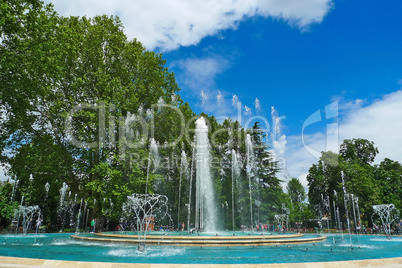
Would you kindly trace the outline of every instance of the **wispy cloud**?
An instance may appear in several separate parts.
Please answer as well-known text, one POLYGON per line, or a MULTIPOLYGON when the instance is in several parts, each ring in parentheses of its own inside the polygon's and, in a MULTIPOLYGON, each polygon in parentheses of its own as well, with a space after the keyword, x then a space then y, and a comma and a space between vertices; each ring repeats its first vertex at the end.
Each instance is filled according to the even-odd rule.
POLYGON ((44 2, 53 2, 57 11, 64 16, 72 15, 77 16, 91 16, 105 14, 119 16, 124 24, 126 32, 130 38, 136 38, 144 44, 147 48, 152 50, 159 48, 163 51, 176 49, 181 46, 187 46, 196 44, 205 37, 215 35, 226 29, 236 29, 238 25, 244 18, 257 16, 277 18, 303 29, 312 23, 320 23, 333 5, 332 0, 254 0, 242 1, 224 0, 220 1, 212 0, 196 1, 174 0, 161 0, 157 1, 141 0, 117 0, 113 1, 105 0, 72 0, 68 1, 60 0, 47 0, 44 2))
POLYGON ((182 55, 183 59, 174 61, 170 64, 169 68, 175 70, 176 78, 178 82, 183 90, 181 94, 184 99, 199 100, 199 101, 192 104, 193 108, 197 108, 203 110, 204 112, 216 115, 232 115, 230 101, 226 100, 232 95, 225 90, 217 87, 216 82, 218 77, 232 66, 240 54, 236 48, 230 47, 208 47, 202 50, 202 55, 198 56, 192 55, 188 56, 182 55))
POLYGON ((228 61, 219 57, 209 57, 197 58, 189 58, 172 63, 172 66, 178 68, 182 71, 178 75, 178 80, 180 80, 182 86, 184 86, 194 91, 199 91, 204 89, 208 90, 215 87, 215 79, 218 74, 223 73, 227 69, 228 65, 228 61))

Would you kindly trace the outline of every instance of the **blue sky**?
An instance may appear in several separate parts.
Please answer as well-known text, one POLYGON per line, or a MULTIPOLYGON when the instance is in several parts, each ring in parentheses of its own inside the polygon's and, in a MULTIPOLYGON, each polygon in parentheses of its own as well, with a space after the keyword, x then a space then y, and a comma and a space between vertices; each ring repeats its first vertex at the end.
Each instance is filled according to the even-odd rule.
MULTIPOLYGON (((304 179, 309 166, 316 161, 317 155, 306 154, 301 142, 301 133, 303 124, 310 115, 335 101, 338 101, 338 117, 308 126, 305 130, 312 148, 319 152, 332 146, 324 143, 328 124, 337 123, 339 128, 349 129, 337 134, 337 146, 346 138, 365 138, 374 140, 382 153, 377 162, 386 157, 401 161, 400 153, 386 154, 393 147, 385 145, 381 149, 382 141, 389 138, 396 143, 401 140, 393 135, 402 134, 401 129, 393 125, 401 116, 388 120, 389 128, 394 132, 390 138, 386 133, 371 133, 381 128, 374 118, 369 117, 367 129, 362 133, 356 130, 360 124, 353 121, 351 117, 358 122, 377 104, 388 94, 397 94, 401 88, 402 70, 402 24, 399 11, 402 10, 402 3, 393 1, 357 1, 335 1, 320 23, 313 23, 301 28, 282 19, 257 16, 241 21, 236 29, 229 29, 204 38, 199 43, 164 53, 170 67, 176 74, 184 99, 188 101, 197 112, 206 111, 217 115, 224 114, 229 110, 215 105, 202 105, 199 98, 200 90, 205 90, 211 103, 220 90, 229 104, 233 94, 237 95, 243 104, 253 108, 255 97, 261 101, 262 111, 253 111, 253 115, 261 114, 267 116, 274 105, 279 114, 286 117, 282 121, 282 132, 287 138, 285 157, 287 161, 286 165, 290 175, 304 179), (197 68, 198 73, 189 72, 182 63, 190 58, 194 64, 209 66, 205 59, 217 62, 216 71, 211 73, 209 68, 197 68), (193 80, 200 82, 195 85, 188 81, 193 74, 193 80), (365 115, 355 118, 359 112, 365 115)), ((379 121, 384 119, 381 115, 382 107, 378 107, 379 121)), ((389 112, 400 115, 401 109, 394 109, 389 112)), ((385 105, 391 100, 398 99, 391 95, 385 105)))
POLYGON ((400 89, 398 82, 402 77, 402 23, 400 19, 401 2, 398 8, 389 1, 336 1, 331 11, 326 15, 321 23, 311 24, 306 30, 291 26, 285 21, 271 18, 253 17, 241 22, 236 30, 225 30, 216 35, 204 38, 198 44, 181 48, 163 54, 172 70, 176 73, 183 96, 198 112, 204 109, 198 105, 199 100, 194 98, 199 95, 200 88, 215 96, 219 89, 226 97, 231 98, 231 94, 237 94, 244 104, 251 104, 257 96, 265 108, 275 106, 280 113, 286 116, 285 126, 288 134, 297 134, 303 122, 311 113, 336 99, 347 101, 362 99, 369 103, 374 101, 383 95, 400 89), (174 63, 188 58, 199 59, 211 58, 223 62, 215 74, 211 75, 206 85, 194 86, 186 84, 187 73, 174 63))
POLYGON ((259 115, 270 119, 272 105, 281 117, 281 134, 271 144, 284 161, 284 178, 299 177, 306 186, 305 178, 309 166, 316 162, 320 151, 329 149, 336 150, 344 138, 366 138, 375 142, 380 151, 377 163, 386 157, 402 162, 401 136, 402 132, 402 22, 401 18, 402 2, 386 0, 381 1, 365 0, 251 0, 247 1, 213 0, 196 1, 173 0, 117 0, 112 2, 105 0, 73 0, 69 1, 53 0, 56 10, 63 15, 93 16, 102 14, 119 15, 129 38, 136 38, 145 44, 148 49, 162 52, 170 70, 175 72, 181 91, 181 95, 197 113, 204 112, 218 116, 236 116, 237 112, 232 105, 232 98, 235 94, 242 104, 244 120, 251 116, 259 115), (309 116, 320 110, 321 120, 312 120, 309 116), (256 110, 254 104, 256 97, 261 102, 261 109, 256 110), (220 93, 224 99, 217 105, 216 96, 220 93), (326 119, 325 107, 333 112, 326 119), (245 106, 251 109, 250 115, 246 115, 245 106), (201 92, 208 97, 202 102, 201 92))

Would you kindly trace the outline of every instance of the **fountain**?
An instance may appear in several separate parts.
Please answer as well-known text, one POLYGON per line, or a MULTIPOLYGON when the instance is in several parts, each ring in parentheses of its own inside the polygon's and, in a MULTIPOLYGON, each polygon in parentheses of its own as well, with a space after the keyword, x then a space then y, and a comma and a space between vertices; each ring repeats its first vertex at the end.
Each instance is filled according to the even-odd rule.
POLYGON ((19 181, 20 180, 15 179, 14 182, 13 189, 12 193, 11 202, 14 202, 16 192, 18 187, 19 181))
POLYGON ((153 172, 155 172, 157 169, 159 165, 160 159, 158 150, 158 146, 156 142, 153 138, 151 138, 150 143, 150 149, 148 159, 147 173, 146 184, 146 188, 145 193, 148 193, 148 187, 149 175, 150 171, 151 163, 154 163, 154 168, 153 172))
POLYGON ((111 218, 112 213, 114 204, 110 198, 109 200, 109 208, 106 213, 107 217, 106 224, 106 228, 109 229, 110 218, 111 218))
POLYGON ((68 186, 64 181, 60 190, 60 199, 59 203, 58 216, 61 226, 60 233, 64 228, 64 227, 66 216, 66 208, 65 201, 66 193, 68 189, 68 186))
POLYGON ((340 228, 338 227, 340 227, 337 215, 337 210, 338 210, 336 206, 337 193, 336 190, 333 190, 334 194, 334 199, 331 201, 333 201, 334 219, 334 223, 333 221, 335 229, 339 232, 340 228))
POLYGON ((83 199, 81 198, 80 206, 77 217, 76 230, 76 234, 80 233, 79 232, 79 229, 80 221, 82 210, 83 199))
POLYGON ((214 187, 210 169, 210 157, 208 137, 208 128, 204 118, 200 117, 196 122, 195 138, 196 174, 196 198, 195 221, 195 229, 212 231, 217 230, 217 216, 215 202, 214 187))
POLYGON ((254 155, 253 146, 250 134, 246 133, 246 158, 247 162, 246 167, 247 175, 249 182, 249 189, 250 209, 250 227, 252 231, 253 229, 254 224, 253 220, 253 216, 252 187, 252 182, 251 177, 252 179, 253 161, 254 155))
POLYGON ((178 203, 178 218, 177 223, 180 230, 180 207, 181 195, 182 181, 182 177, 183 173, 186 178, 188 178, 189 174, 188 168, 188 164, 187 157, 184 151, 184 149, 181 154, 180 172, 179 179, 179 184, 178 203))
POLYGON ((329 234, 330 230, 329 227, 330 213, 331 215, 330 204, 329 197, 327 196, 324 200, 323 194, 321 194, 321 198, 323 206, 322 211, 323 213, 322 213, 321 218, 321 222, 326 221, 327 223, 327 231, 329 234), (323 214, 324 213, 325 213, 324 216, 323 214))
MULTIPOLYGON (((232 215, 232 221, 233 231, 235 231, 235 223, 234 214, 235 210, 234 193, 234 187, 236 179, 239 178, 240 172, 238 157, 236 152, 233 148, 232 151, 232 162, 231 166, 232 176, 232 215)), ((238 183, 235 184, 238 185, 238 183)))
POLYGON ((188 231, 186 232, 190 233, 190 228, 191 210, 192 191, 193 177, 194 168, 195 158, 195 148, 193 148, 191 162, 190 180, 189 187, 189 202, 187 205, 188 212, 187 223, 188 231))
MULTIPOLYGON (((155 223, 161 224, 165 218, 172 227, 171 210, 168 206, 169 201, 166 196, 158 194, 148 194, 157 190, 148 188, 154 185, 149 173, 158 171, 160 161, 157 141, 150 139, 148 160, 146 168, 146 193, 129 195, 122 206, 121 220, 135 224, 137 230, 131 231, 124 227, 124 232, 107 232, 79 234, 81 224, 85 230, 90 219, 95 215, 96 200, 91 197, 86 201, 82 198, 77 202, 77 194, 67 193, 70 187, 64 182, 60 190, 59 214, 64 214, 60 217, 63 228, 66 219, 70 219, 70 226, 75 225, 75 234, 45 234, 38 237, 41 248, 39 257, 64 259, 73 252, 75 260, 132 262, 137 263, 178 263, 191 264, 195 262, 204 263, 252 263, 287 262, 286 256, 291 256, 293 262, 304 262, 311 259, 318 260, 336 260, 344 258, 354 259, 353 250, 378 258, 377 252, 358 248, 353 249, 343 243, 320 243, 327 238, 320 235, 306 235, 300 234, 276 235, 266 232, 256 233, 253 228, 258 215, 254 209, 260 207, 258 181, 256 177, 258 166, 254 164, 253 143, 251 134, 245 134, 245 167, 243 167, 240 154, 241 146, 226 151, 227 159, 231 159, 231 204, 232 231, 218 231, 217 222, 218 217, 214 191, 215 187, 211 172, 211 155, 208 137, 208 129, 205 119, 201 117, 196 122, 195 138, 190 164, 184 149, 181 153, 181 160, 178 174, 177 205, 177 224, 183 216, 183 205, 184 185, 189 182, 189 194, 187 222, 188 232, 171 232, 171 228, 164 229, 169 231, 155 231, 155 223), (235 231, 235 207, 240 217, 250 217, 251 232, 235 231), (190 232, 193 220, 197 232, 190 232), (247 179, 241 177, 244 168, 247 179), (70 237, 81 242, 71 242, 70 237), (195 189, 191 188, 195 177, 195 189), (249 185, 241 185, 242 180, 249 185), (161 249, 164 244, 170 246, 161 249), (99 243, 110 243, 104 246, 99 243), (78 256, 83 251, 83 257, 78 256), (232 249, 237 246, 241 248, 232 249)), ((349 213, 353 214, 355 224, 361 221, 357 197, 347 193, 342 174, 345 207, 351 244, 357 240, 350 235, 349 213)), ((329 220, 333 212, 334 224, 338 229, 342 230, 339 212, 335 200, 338 195, 334 191, 333 211, 331 211, 329 196, 322 196, 321 222, 326 217, 329 232, 329 220)), ((23 226, 36 215, 40 218, 40 211, 38 206, 22 207, 24 200, 23 196, 18 213, 23 216, 23 226)), ((16 239, 6 247, 0 243, 0 254, 6 254, 20 256, 19 251, 22 243, 16 239)), ((107 227, 112 222, 113 200, 104 198, 101 205, 103 214, 107 219, 107 227)), ((284 227, 288 227, 289 216, 288 209, 282 204, 282 214, 275 215, 275 221, 284 227)), ((393 223, 385 216, 383 226, 389 226, 393 223)), ((368 236, 362 236, 362 241, 373 243, 368 236)), ((228 201, 221 201, 226 210, 230 205, 228 201)), ((47 182, 45 187, 47 199, 50 186, 47 182)), ((29 252, 27 257, 38 257, 35 252, 29 252)), ((282 154, 277 146, 277 157, 282 154)), ((260 105, 256 98, 256 111, 260 105)), ((328 234, 336 239, 336 234, 328 234)), ((19 184, 16 180, 14 189, 19 184)), ((387 245, 385 251, 391 248, 387 245)))
MULTIPOLYGON (((41 210, 38 205, 32 206, 26 206, 20 205, 18 209, 15 210, 15 215, 18 215, 16 219, 16 220, 19 224, 19 219, 22 215, 22 220, 23 234, 26 235, 31 227, 32 227, 32 222, 36 216, 37 220, 41 218, 41 210)), ((37 233, 39 225, 37 225, 36 232, 37 233)), ((18 223, 17 226, 18 228, 18 223)))
POLYGON ((360 212, 358 200, 359 200, 358 197, 355 197, 354 201, 355 201, 357 211, 357 215, 358 223, 361 229, 362 225, 361 227, 361 221, 360 212))
POLYGON ((383 204, 381 205, 373 205, 374 214, 377 214, 381 220, 384 231, 388 239, 391 239, 391 224, 396 220, 398 213, 396 209, 394 204, 383 204))
POLYGON ((172 223, 172 220, 169 213, 168 203, 168 199, 166 196, 157 194, 152 195, 146 194, 134 194, 127 197, 127 202, 123 204, 122 208, 125 219, 134 220, 136 223, 136 227, 138 234, 138 251, 145 251, 145 242, 147 231, 154 230, 155 219, 158 219, 159 221, 163 220, 167 215, 172 223), (131 219, 134 215, 135 219, 131 219), (141 242, 141 238, 143 238, 143 242, 141 242))
POLYGON ((49 193, 50 187, 50 186, 49 182, 46 182, 45 187, 46 194, 45 199, 47 199, 49 193))
POLYGON ((348 202, 349 196, 346 190, 344 179, 344 173, 342 170, 341 172, 342 186, 344 194, 344 204, 346 216, 348 232, 349 236, 350 244, 352 248, 352 241, 350 227, 350 223, 348 209, 348 202))
POLYGON ((70 217, 70 228, 73 228, 75 223, 74 213, 74 209, 77 201, 77 194, 75 194, 74 197, 74 201, 70 203, 69 209, 70 217))
MULTIPOLYGON (((98 236, 92 234, 87 236, 85 240, 72 241, 69 234, 44 234, 37 238, 41 248, 32 247, 33 237, 29 235, 25 237, 17 236, 0 237, 0 263, 6 263, 5 267, 20 266, 15 264, 57 265, 67 267, 76 267, 85 263, 90 266, 113 266, 136 267, 155 264, 161 267, 171 266, 177 267, 181 264, 188 267, 196 264, 211 267, 220 264, 234 264, 240 267, 246 264, 256 267, 265 266, 270 263, 276 263, 276 266, 291 266, 284 263, 299 263, 293 266, 317 267, 328 266, 341 266, 345 267, 358 266, 364 267, 369 266, 400 267, 401 263, 401 253, 402 246, 399 238, 391 240, 377 236, 364 235, 359 237, 361 244, 360 248, 356 247, 352 250, 343 243, 330 244, 312 240, 301 240, 296 243, 280 244, 276 241, 283 241, 296 240, 292 238, 280 238, 276 235, 260 235, 241 236, 231 236, 233 243, 228 244, 228 237, 218 236, 210 236, 211 241, 216 241, 213 247, 206 246, 202 236, 197 234, 189 236, 181 235, 174 242, 174 232, 165 232, 161 234, 147 234, 146 251, 138 251, 138 241, 128 237, 135 235, 126 234, 108 233, 109 237, 99 235, 99 241, 89 240, 98 236), (241 241, 247 237, 251 240, 259 239, 266 242, 252 246, 241 241), (10 257, 25 257, 20 261, 16 258, 10 257), (354 262, 344 262, 349 260, 354 262), (326 264, 321 262, 331 262, 326 264)), ((317 235, 305 235, 306 239, 317 235)))
MULTIPOLYGON (((275 222, 278 224, 279 224, 285 229, 284 223, 286 222, 286 226, 288 226, 288 215, 286 214, 276 214, 274 217, 275 222)), ((279 229, 278 231, 280 231, 279 229)))
POLYGON ((19 232, 18 231, 19 221, 21 213, 21 208, 23 207, 24 197, 25 196, 22 196, 21 201, 21 203, 18 210, 16 211, 14 211, 15 216, 18 215, 15 221, 13 222, 16 222, 16 226, 15 233, 19 232))
MULTIPOLYGON (((283 256, 291 256, 292 262, 304 262, 314 257, 314 261, 340 260, 362 258, 366 256, 377 258, 384 258, 381 254, 393 251, 392 246, 381 241, 376 241, 377 237, 362 236, 361 243, 362 248, 355 248, 353 252, 349 246, 341 243, 333 244, 319 243, 327 238, 319 235, 305 235, 301 234, 275 235, 268 233, 260 234, 253 232, 243 233, 234 231, 234 209, 232 213, 233 231, 210 233, 161 232, 149 230, 154 229, 156 221, 167 219, 172 222, 169 211, 167 197, 162 195, 134 194, 128 197, 122 208, 123 212, 121 220, 126 219, 136 224, 137 232, 132 232, 84 234, 70 236, 75 240, 81 240, 81 243, 71 243, 69 234, 47 234, 43 236, 39 236, 41 248, 39 257, 35 252, 29 253, 29 257, 66 259, 66 252, 75 253, 75 260, 96 261, 112 261, 142 263, 178 263, 193 264, 195 259, 198 263, 234 263, 242 264, 250 262, 259 262, 263 263, 288 261, 283 256), (374 250, 364 248, 364 241, 376 245, 374 250), (113 246, 101 246, 99 242, 108 243, 113 246), (162 255, 160 245, 171 245, 163 249, 162 255), (78 257, 80 250, 85 252, 83 257, 78 257), (383 247, 383 252, 377 253, 378 247, 383 247), (240 249, 230 249, 239 245, 240 249), (82 248, 82 244, 91 246, 82 248), (268 250, 273 254, 265 254, 268 250), (301 255, 302 250, 307 253, 301 255)), ((180 222, 180 211, 182 192, 182 179, 187 177, 190 183, 187 225, 190 231, 191 192, 193 173, 196 172, 196 215, 199 230, 215 231, 217 226, 210 223, 211 214, 216 219, 216 210, 213 199, 213 182, 209 168, 210 158, 208 139, 208 129, 204 119, 200 118, 197 124, 195 143, 190 170, 185 153, 181 153, 181 166, 179 182, 178 222, 180 222)), ((238 180, 240 173, 240 157, 238 152, 231 150, 232 162, 232 210, 236 205, 235 193, 239 185, 238 180)), ((247 152, 247 171, 250 200, 259 206, 256 200, 252 199, 253 179, 253 162, 251 138, 249 134, 246 138, 247 152)), ((5 254, 13 256, 21 256, 19 251, 23 243, 13 238, 11 243, 0 244, 0 255, 5 254)), ((87 202, 81 199, 77 217, 76 230, 78 230, 81 219, 85 229, 90 213, 87 202)), ((68 185, 63 183, 60 193, 60 208, 74 207, 69 201, 76 202, 77 195, 68 194, 71 198, 67 200, 68 185)), ((345 208, 352 207, 357 222, 359 218, 358 199, 346 193, 346 189, 343 182, 344 197, 351 199, 353 203, 347 203, 349 199, 345 200, 345 208)), ((275 215, 275 220, 283 226, 288 225, 288 214, 284 213, 275 215)), ((334 216, 339 230, 341 225, 339 210, 333 201, 334 216)), ((330 215, 329 197, 323 199, 323 211, 330 215)), ((105 209, 109 222, 114 204, 109 198, 109 209, 105 209)), ((385 217, 383 226, 391 225, 393 223, 385 217)), ((107 199, 103 199, 103 208, 107 208, 107 199)), ((253 215, 251 202, 250 210, 251 224, 253 215)), ((24 208, 20 206, 20 215, 24 214, 24 208)), ((395 253, 386 256, 400 256, 395 253)), ((400 251, 401 247, 396 246, 396 251, 400 251)), ((97 202, 94 198, 94 207, 97 202)), ((287 211, 283 204, 282 209, 287 211)))

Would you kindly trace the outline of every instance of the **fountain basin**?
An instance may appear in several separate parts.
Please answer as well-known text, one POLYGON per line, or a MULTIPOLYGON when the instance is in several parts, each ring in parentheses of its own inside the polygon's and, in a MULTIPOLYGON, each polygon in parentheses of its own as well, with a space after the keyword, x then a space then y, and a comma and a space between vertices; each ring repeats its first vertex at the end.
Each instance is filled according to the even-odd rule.
MULTIPOLYGON (((76 261, 82 263, 90 262, 115 263, 132 263, 187 264, 248 264, 291 263, 332 262, 374 259, 378 260, 359 262, 368 264, 373 263, 384 265, 385 258, 399 258, 402 262, 402 237, 393 237, 390 241, 384 236, 360 235, 352 235, 352 246, 348 237, 344 236, 344 240, 340 235, 329 235, 326 240, 313 243, 254 246, 230 246, 226 247, 218 246, 209 247, 179 246, 167 246, 147 245, 145 252, 139 252, 137 248, 138 244, 123 244, 112 242, 107 243, 93 242, 72 239, 70 234, 38 234, 35 242, 35 235, 29 234, 25 236, 19 235, 0 235, 0 256, 49 260, 46 262, 57 262, 52 260, 76 261)), ((305 238, 319 237, 317 235, 304 235, 305 238)), ((4 258, 0 257, 0 262, 4 258)), ((69 266, 78 266, 72 264, 69 266)))
POLYGON ((311 237, 303 238, 304 234, 275 235, 231 236, 170 236, 148 235, 145 240, 142 238, 138 241, 138 236, 134 235, 104 233, 100 233, 90 237, 86 236, 74 235, 70 236, 76 240, 92 242, 110 243, 133 244, 144 243, 147 245, 160 245, 189 246, 202 246, 206 247, 227 246, 260 246, 273 245, 290 244, 313 243, 321 242, 327 238, 325 236, 311 237))

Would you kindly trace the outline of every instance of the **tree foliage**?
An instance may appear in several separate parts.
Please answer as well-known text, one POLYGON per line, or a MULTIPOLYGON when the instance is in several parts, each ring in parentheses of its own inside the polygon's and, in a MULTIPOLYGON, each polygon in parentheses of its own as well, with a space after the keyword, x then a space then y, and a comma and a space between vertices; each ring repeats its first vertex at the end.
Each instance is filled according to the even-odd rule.
MULTIPOLYGON (((344 186, 347 194, 352 194, 358 198, 358 202, 363 223, 370 223, 373 210, 371 205, 386 204, 394 203, 398 209, 402 208, 400 203, 401 191, 401 177, 402 179, 401 165, 397 162, 386 158, 378 165, 373 165, 374 160, 379 151, 375 146, 373 142, 363 139, 355 139, 351 140, 346 140, 340 145, 341 150, 339 155, 332 152, 323 152, 320 160, 309 169, 309 173, 307 177, 309 189, 308 195, 310 204, 314 207, 321 208, 323 204, 322 197, 328 197, 335 202, 336 207, 340 207, 341 215, 346 215, 343 200, 345 198, 342 181, 341 171, 344 171, 344 186)), ((334 213, 329 212, 334 221, 334 213)), ((350 200, 349 195, 346 199, 350 200)), ((343 216, 343 220, 347 219, 343 216)))
MULTIPOLYGON (((0 110, 1 114, 0 135, 1 163, 6 166, 8 175, 20 181, 14 199, 19 200, 24 196, 25 204, 41 206, 46 222, 58 223, 57 209, 63 183, 68 184, 68 201, 73 212, 81 208, 80 200, 84 201, 94 217, 99 217, 111 221, 118 221, 121 214, 121 206, 132 193, 159 192, 168 196, 175 215, 181 206, 181 215, 185 214, 185 205, 188 201, 190 175, 182 173, 180 155, 184 152, 191 164, 192 148, 191 144, 194 140, 195 114, 189 105, 181 99, 174 74, 167 69, 162 55, 146 50, 139 41, 127 39, 121 22, 118 17, 109 16, 81 17, 61 17, 54 10, 51 4, 46 5, 39 0, 19 1, 5 0, 0 5, 0 18, 0 79, 1 83, 0 110), (151 139, 157 140, 162 165, 156 167, 150 156, 151 139), (47 182, 50 186, 49 193, 44 189, 47 182), (182 187, 179 194, 180 178, 182 187)), ((241 211, 251 208, 228 207, 232 196, 231 187, 232 181, 230 151, 235 150, 240 156, 242 162, 245 158, 245 131, 238 122, 227 119, 220 125, 212 115, 200 114, 207 119, 212 150, 214 182, 219 205, 225 204, 225 217, 229 219, 232 211, 236 211, 236 225, 244 224, 241 211)), ((276 176, 277 168, 264 141, 265 134, 256 123, 252 132, 256 149, 254 153, 261 161, 255 165, 253 176, 253 197, 265 201, 259 213, 272 216, 273 208, 279 205, 285 197, 276 176)), ((238 187, 235 193, 237 198, 250 201, 248 196, 240 194, 247 186, 246 166, 241 164, 238 187)), ((6 197, 0 208, 8 210, 15 205, 6 197)), ((9 183, 2 187, 2 196, 8 196, 9 183)))

